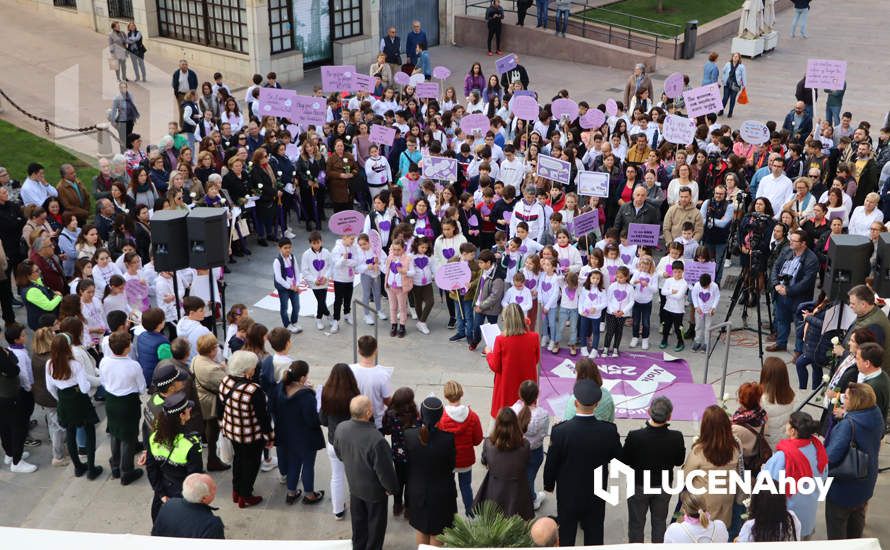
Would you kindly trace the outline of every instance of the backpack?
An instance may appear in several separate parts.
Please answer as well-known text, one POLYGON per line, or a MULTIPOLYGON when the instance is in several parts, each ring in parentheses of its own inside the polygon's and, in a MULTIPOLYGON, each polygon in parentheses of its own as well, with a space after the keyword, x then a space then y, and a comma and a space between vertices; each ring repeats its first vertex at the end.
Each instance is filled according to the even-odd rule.
POLYGON ((758 431, 747 425, 742 424, 743 427, 753 433, 756 439, 753 456, 743 456, 744 465, 745 469, 749 470, 756 475, 773 454, 772 450, 764 435, 765 422, 758 431))

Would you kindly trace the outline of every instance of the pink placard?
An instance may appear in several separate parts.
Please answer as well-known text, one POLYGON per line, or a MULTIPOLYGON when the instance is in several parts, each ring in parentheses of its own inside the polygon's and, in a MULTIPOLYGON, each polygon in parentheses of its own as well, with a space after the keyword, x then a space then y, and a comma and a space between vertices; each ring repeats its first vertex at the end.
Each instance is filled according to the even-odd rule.
POLYGON ((450 291, 468 287, 471 278, 471 272, 468 263, 463 261, 445 263, 438 268, 434 276, 436 285, 441 289, 450 291))
POLYGON ((369 243, 371 248, 378 256, 382 250, 382 239, 378 231, 372 228, 368 233, 369 243))
POLYGON ((664 84, 665 95, 671 99, 675 99, 681 96, 684 86, 684 74, 676 72, 668 76, 664 84))
POLYGON ((298 94, 293 90, 262 87, 259 90, 259 110, 261 116, 266 116, 289 117, 294 99, 298 94))
POLYGON ((430 98, 434 99, 439 97, 440 93, 440 84, 437 82, 424 82, 417 85, 415 91, 415 95, 419 98, 430 98))
POLYGON ((292 108, 289 117, 293 121, 302 124, 319 126, 323 126, 325 122, 326 108, 326 103, 324 98, 311 96, 296 96, 293 100, 292 108))
POLYGON ((403 86, 408 84, 410 81, 410 75, 399 70, 394 76, 394 81, 398 84, 403 86))
POLYGON ((539 106, 534 98, 527 96, 515 96, 510 100, 509 105, 510 111, 519 118, 525 120, 534 120, 538 118, 539 112, 539 106))
POLYGON ((369 138, 371 142, 383 145, 391 146, 394 140, 396 131, 395 129, 380 125, 373 124, 370 129, 369 138))
POLYGON ((682 94, 688 116, 692 118, 718 112, 723 108, 720 89, 717 83, 713 83, 708 85, 695 88, 691 90, 685 91, 682 94))
POLYGON ((830 90, 839 90, 843 89, 845 82, 847 66, 847 61, 843 60, 813 59, 808 59, 806 71, 805 86, 809 88, 822 88, 830 90))
POLYGON ((578 117, 579 111, 578 103, 568 98, 561 98, 554 101, 551 105, 551 112, 554 118, 560 119, 565 116, 571 123, 578 117))
POLYGON ((329 220, 329 228, 331 232, 337 235, 360 235, 364 226, 364 215, 360 212, 353 210, 348 210, 334 213, 329 220))
POLYGON ((685 117, 674 115, 667 115, 663 125, 663 135, 665 140, 671 143, 685 145, 691 143, 695 136, 696 126, 694 121, 685 117))
POLYGON ((355 74, 356 70, 354 65, 330 65, 321 67, 322 89, 326 92, 334 92, 351 91, 353 75, 355 74))
POLYGON ((432 76, 437 79, 444 80, 448 78, 451 74, 450 69, 444 66, 435 66, 432 72, 432 76))
POLYGON ((614 99, 610 98, 605 103, 606 114, 610 116, 616 116, 618 112, 618 108, 617 103, 614 99))
POLYGON ((761 145, 770 139, 770 132, 768 127, 760 121, 753 120, 743 121, 739 129, 740 137, 747 143, 755 145, 761 145))
POLYGON ((604 124, 605 120, 605 114, 598 109, 590 108, 584 115, 580 117, 579 124, 584 129, 593 129, 598 128, 604 124))
POLYGON ((369 75, 358 73, 353 73, 352 83, 351 81, 350 91, 356 92, 360 91, 373 92, 375 79, 369 75))
POLYGON ((490 127, 490 121, 484 114, 478 113, 473 113, 475 114, 467 115, 461 118, 460 125, 462 131, 467 134, 472 134, 476 132, 483 133, 487 131, 490 127))

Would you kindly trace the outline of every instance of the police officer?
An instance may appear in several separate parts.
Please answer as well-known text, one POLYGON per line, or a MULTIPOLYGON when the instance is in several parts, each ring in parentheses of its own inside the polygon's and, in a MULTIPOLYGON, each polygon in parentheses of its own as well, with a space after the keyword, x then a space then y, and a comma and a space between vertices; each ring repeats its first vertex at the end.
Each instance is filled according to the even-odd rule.
POLYGON ((187 373, 176 368, 173 364, 168 362, 159 364, 154 371, 152 377, 152 383, 149 389, 150 396, 143 405, 143 422, 142 431, 143 441, 148 441, 151 434, 155 429, 157 418, 163 415, 164 402, 167 397, 179 392, 184 392, 186 381, 188 377, 187 373))
POLYGON ((201 437, 197 432, 186 433, 185 425, 189 421, 193 404, 182 391, 166 396, 163 405, 163 413, 158 416, 155 422, 154 429, 149 438, 146 465, 149 481, 154 491, 151 512, 152 522, 156 518, 162 504, 169 498, 182 496, 182 487, 184 479, 190 474, 204 472, 203 465, 201 437))

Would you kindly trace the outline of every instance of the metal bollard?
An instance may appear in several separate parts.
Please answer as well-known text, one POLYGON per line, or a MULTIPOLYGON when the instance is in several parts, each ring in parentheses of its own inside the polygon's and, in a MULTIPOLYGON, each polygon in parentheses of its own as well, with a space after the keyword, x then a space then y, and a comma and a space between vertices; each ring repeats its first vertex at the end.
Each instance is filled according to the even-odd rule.
POLYGON ((116 140, 113 137, 110 130, 110 124, 106 122, 101 122, 95 125, 98 129, 97 134, 97 139, 98 157, 101 158, 111 159, 115 153, 114 145, 116 140))

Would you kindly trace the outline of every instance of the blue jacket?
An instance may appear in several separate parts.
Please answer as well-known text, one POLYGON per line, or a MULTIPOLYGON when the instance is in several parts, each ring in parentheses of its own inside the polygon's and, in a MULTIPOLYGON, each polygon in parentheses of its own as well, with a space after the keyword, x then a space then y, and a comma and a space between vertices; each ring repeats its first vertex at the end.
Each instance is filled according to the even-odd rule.
POLYGON ((426 78, 430 78, 432 73, 431 61, 428 50, 423 50, 418 56, 418 62, 417 64, 421 69, 423 73, 426 78))
POLYGON ((405 45, 405 51, 410 63, 416 66, 417 62, 417 57, 416 48, 417 44, 421 43, 429 44, 425 31, 421 30, 418 34, 412 31, 407 34, 405 45))
POLYGON ((855 424, 855 440, 860 449, 869 455, 868 476, 861 480, 844 480, 834 479, 827 498, 834 504, 841 507, 850 508, 860 506, 872 497, 877 478, 879 447, 884 428, 884 420, 876 406, 869 409, 848 412, 843 419, 833 429, 827 445, 829 467, 839 464, 849 451, 852 433, 851 423, 855 424))
POLYGON ((143 372, 147 385, 151 385, 153 373, 159 361, 158 351, 161 346, 166 345, 169 347, 169 341, 167 337, 160 333, 147 330, 138 336, 136 340, 136 349, 138 360, 143 372))
MULTIPOLYGON (((739 63, 736 69, 736 81, 740 87, 744 87, 747 85, 746 70, 743 63, 739 63)), ((728 85, 728 81, 731 71, 731 62, 726 62, 722 70, 722 76, 721 81, 724 86, 728 85)))
POLYGON ((720 70, 715 62, 709 61, 704 64, 703 71, 702 86, 716 82, 717 82, 720 76, 720 70))
POLYGON ((275 441, 280 453, 286 453, 292 456, 305 456, 310 455, 325 447, 325 443, 316 406, 316 392, 309 387, 301 388, 291 396, 287 395, 284 382, 280 382, 273 392, 273 416, 275 424, 275 441))
MULTIPOLYGON (((796 301, 811 300, 815 289, 816 277, 819 271, 819 260, 813 251, 806 248, 800 258, 800 265, 787 288, 787 296, 791 299, 796 301)), ((773 267, 770 277, 770 285, 774 286, 780 283, 779 278, 784 263, 792 259, 794 253, 790 247, 780 253, 773 267)))

